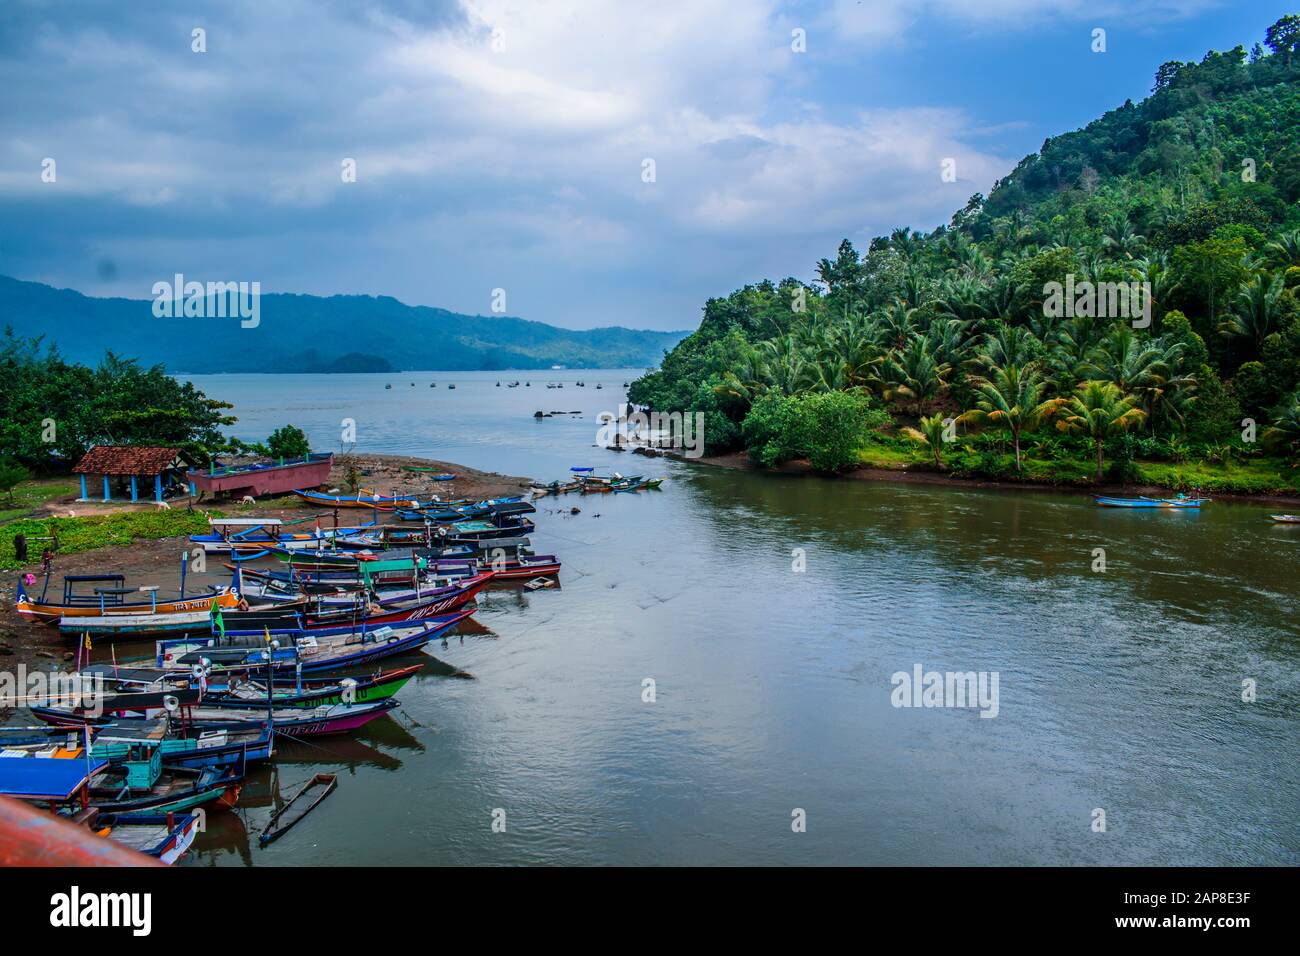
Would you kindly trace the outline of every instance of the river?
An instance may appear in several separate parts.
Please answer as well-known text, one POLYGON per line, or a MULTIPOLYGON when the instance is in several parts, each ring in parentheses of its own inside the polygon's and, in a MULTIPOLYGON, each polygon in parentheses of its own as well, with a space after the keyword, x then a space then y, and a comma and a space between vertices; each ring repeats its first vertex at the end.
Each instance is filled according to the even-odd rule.
POLYGON ((337 449, 343 418, 356 420, 358 451, 424 455, 482 469, 551 480, 575 465, 668 476, 661 492, 540 500, 534 547, 565 562, 558 590, 493 589, 476 617, 486 629, 425 650, 475 679, 452 678, 428 668, 400 694, 402 708, 351 736, 282 745, 280 761, 253 776, 238 814, 212 814, 190 865, 706 864, 1177 865, 1295 864, 1300 861, 1300 578, 1300 527, 1269 523, 1267 506, 1215 500, 1199 514, 1105 510, 1078 496, 756 475, 595 449, 596 412, 616 409, 637 370, 191 377, 208 395, 234 403, 239 438, 260 440, 282 423, 303 426, 317 450, 337 449), (895 707, 893 674, 921 670, 997 675, 996 717, 976 707, 895 707), (339 790, 287 838, 259 851, 256 838, 275 801, 321 770, 340 773, 339 790), (534 411, 583 412, 535 421, 534 411))

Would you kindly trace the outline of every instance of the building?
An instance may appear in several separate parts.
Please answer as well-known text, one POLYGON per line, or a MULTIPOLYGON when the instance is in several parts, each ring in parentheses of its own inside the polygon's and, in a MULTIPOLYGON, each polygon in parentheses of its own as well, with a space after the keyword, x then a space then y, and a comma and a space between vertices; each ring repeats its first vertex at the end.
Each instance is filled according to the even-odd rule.
POLYGON ((191 463, 179 449, 173 447, 96 445, 87 452, 71 471, 81 477, 81 501, 125 499, 139 501, 142 484, 147 493, 151 485, 153 500, 161 502, 165 493, 173 489, 186 487, 185 473, 191 463))

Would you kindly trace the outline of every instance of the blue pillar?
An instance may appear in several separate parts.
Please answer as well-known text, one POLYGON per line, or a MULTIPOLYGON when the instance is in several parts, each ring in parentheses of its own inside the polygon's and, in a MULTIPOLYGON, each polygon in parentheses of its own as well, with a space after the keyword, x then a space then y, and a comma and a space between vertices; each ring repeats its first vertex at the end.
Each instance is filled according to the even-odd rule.
POLYGON ((155 497, 156 501, 161 502, 163 499, 163 491, 162 487, 161 474, 155 475, 155 497))
POLYGON ((131 498, 132 502, 138 502, 138 496, 137 479, 135 475, 131 475, 130 480, 131 498))
POLYGON ((190 480, 189 485, 189 492, 191 497, 196 497, 196 486, 194 482, 190 480))
POLYGON ((85 473, 80 474, 81 500, 88 500, 88 493, 85 473))
POLYGON ((111 500, 109 475, 103 475, 103 500, 106 502, 111 500))

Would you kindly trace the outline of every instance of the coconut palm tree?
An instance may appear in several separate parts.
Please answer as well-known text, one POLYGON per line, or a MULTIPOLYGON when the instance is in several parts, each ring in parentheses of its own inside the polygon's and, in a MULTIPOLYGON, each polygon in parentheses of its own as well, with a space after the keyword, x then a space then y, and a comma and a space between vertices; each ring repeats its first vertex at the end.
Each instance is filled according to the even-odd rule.
POLYGON ((991 378, 973 377, 970 382, 977 392, 976 408, 963 413, 958 420, 981 425, 990 424, 1009 433, 1014 445, 1017 471, 1021 471, 1021 456, 1020 443, 1022 434, 1033 431, 1049 418, 1065 400, 1061 399, 1043 400, 1044 384, 1036 366, 1032 363, 1025 367, 1010 365, 993 369, 991 378))
POLYGON ((1269 448, 1283 448, 1294 454, 1300 451, 1300 396, 1292 395, 1287 403, 1281 417, 1262 432, 1260 437, 1263 443, 1269 448))
POLYGON ((1271 267, 1281 271, 1294 266, 1300 266, 1300 230, 1294 230, 1282 234, 1274 241, 1267 244, 1263 251, 1263 259, 1271 267))
POLYGON ((918 412, 923 404, 936 398, 946 385, 952 366, 945 362, 939 362, 931 352, 928 338, 914 332, 904 349, 891 351, 886 361, 882 376, 888 385, 882 396, 887 400, 910 399, 914 411, 918 412))
POLYGON ((1182 354, 1182 345, 1175 345, 1166 350, 1161 349, 1153 340, 1140 338, 1127 323, 1120 323, 1107 334, 1078 371, 1085 378, 1114 383, 1123 394, 1136 393, 1142 398, 1144 406, 1149 409, 1151 405, 1151 395, 1163 386, 1170 373, 1168 359, 1182 354))
POLYGON ((1257 353, 1262 349, 1265 338, 1279 327, 1283 304, 1282 296, 1285 291, 1281 276, 1273 277, 1270 281, 1264 273, 1255 275, 1239 292, 1233 304, 1233 315, 1219 325, 1219 331, 1228 337, 1249 339, 1254 343, 1257 353))
POLYGON ((1125 431, 1141 422, 1147 414, 1137 406, 1137 397, 1125 394, 1111 381, 1090 380, 1081 383, 1072 397, 1066 403, 1056 423, 1059 430, 1084 434, 1093 442, 1096 455, 1096 480, 1100 482, 1103 477, 1103 461, 1104 443, 1107 438, 1125 431))
POLYGON ((1127 216, 1119 215, 1113 219, 1104 232, 1101 241, 1102 247, 1112 254, 1117 260, 1134 260, 1146 249, 1146 239, 1135 231, 1127 216))
POLYGON ((918 423, 920 428, 903 427, 900 432, 907 438, 928 449, 932 457, 936 469, 942 469, 942 447, 944 443, 944 437, 945 425, 942 413, 937 413, 932 416, 921 418, 918 423))

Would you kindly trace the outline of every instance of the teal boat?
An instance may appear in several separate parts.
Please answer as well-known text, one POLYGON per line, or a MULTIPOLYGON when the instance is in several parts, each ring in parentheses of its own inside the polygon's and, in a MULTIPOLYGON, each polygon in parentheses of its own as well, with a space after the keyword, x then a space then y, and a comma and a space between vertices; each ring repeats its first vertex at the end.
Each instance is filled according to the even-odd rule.
POLYGON ((1173 498, 1154 498, 1143 496, 1139 496, 1131 498, 1100 496, 1095 496, 1096 505, 1110 507, 1139 508, 1194 509, 1199 508, 1202 503, 1211 500, 1207 498, 1192 498, 1181 494, 1173 498))

